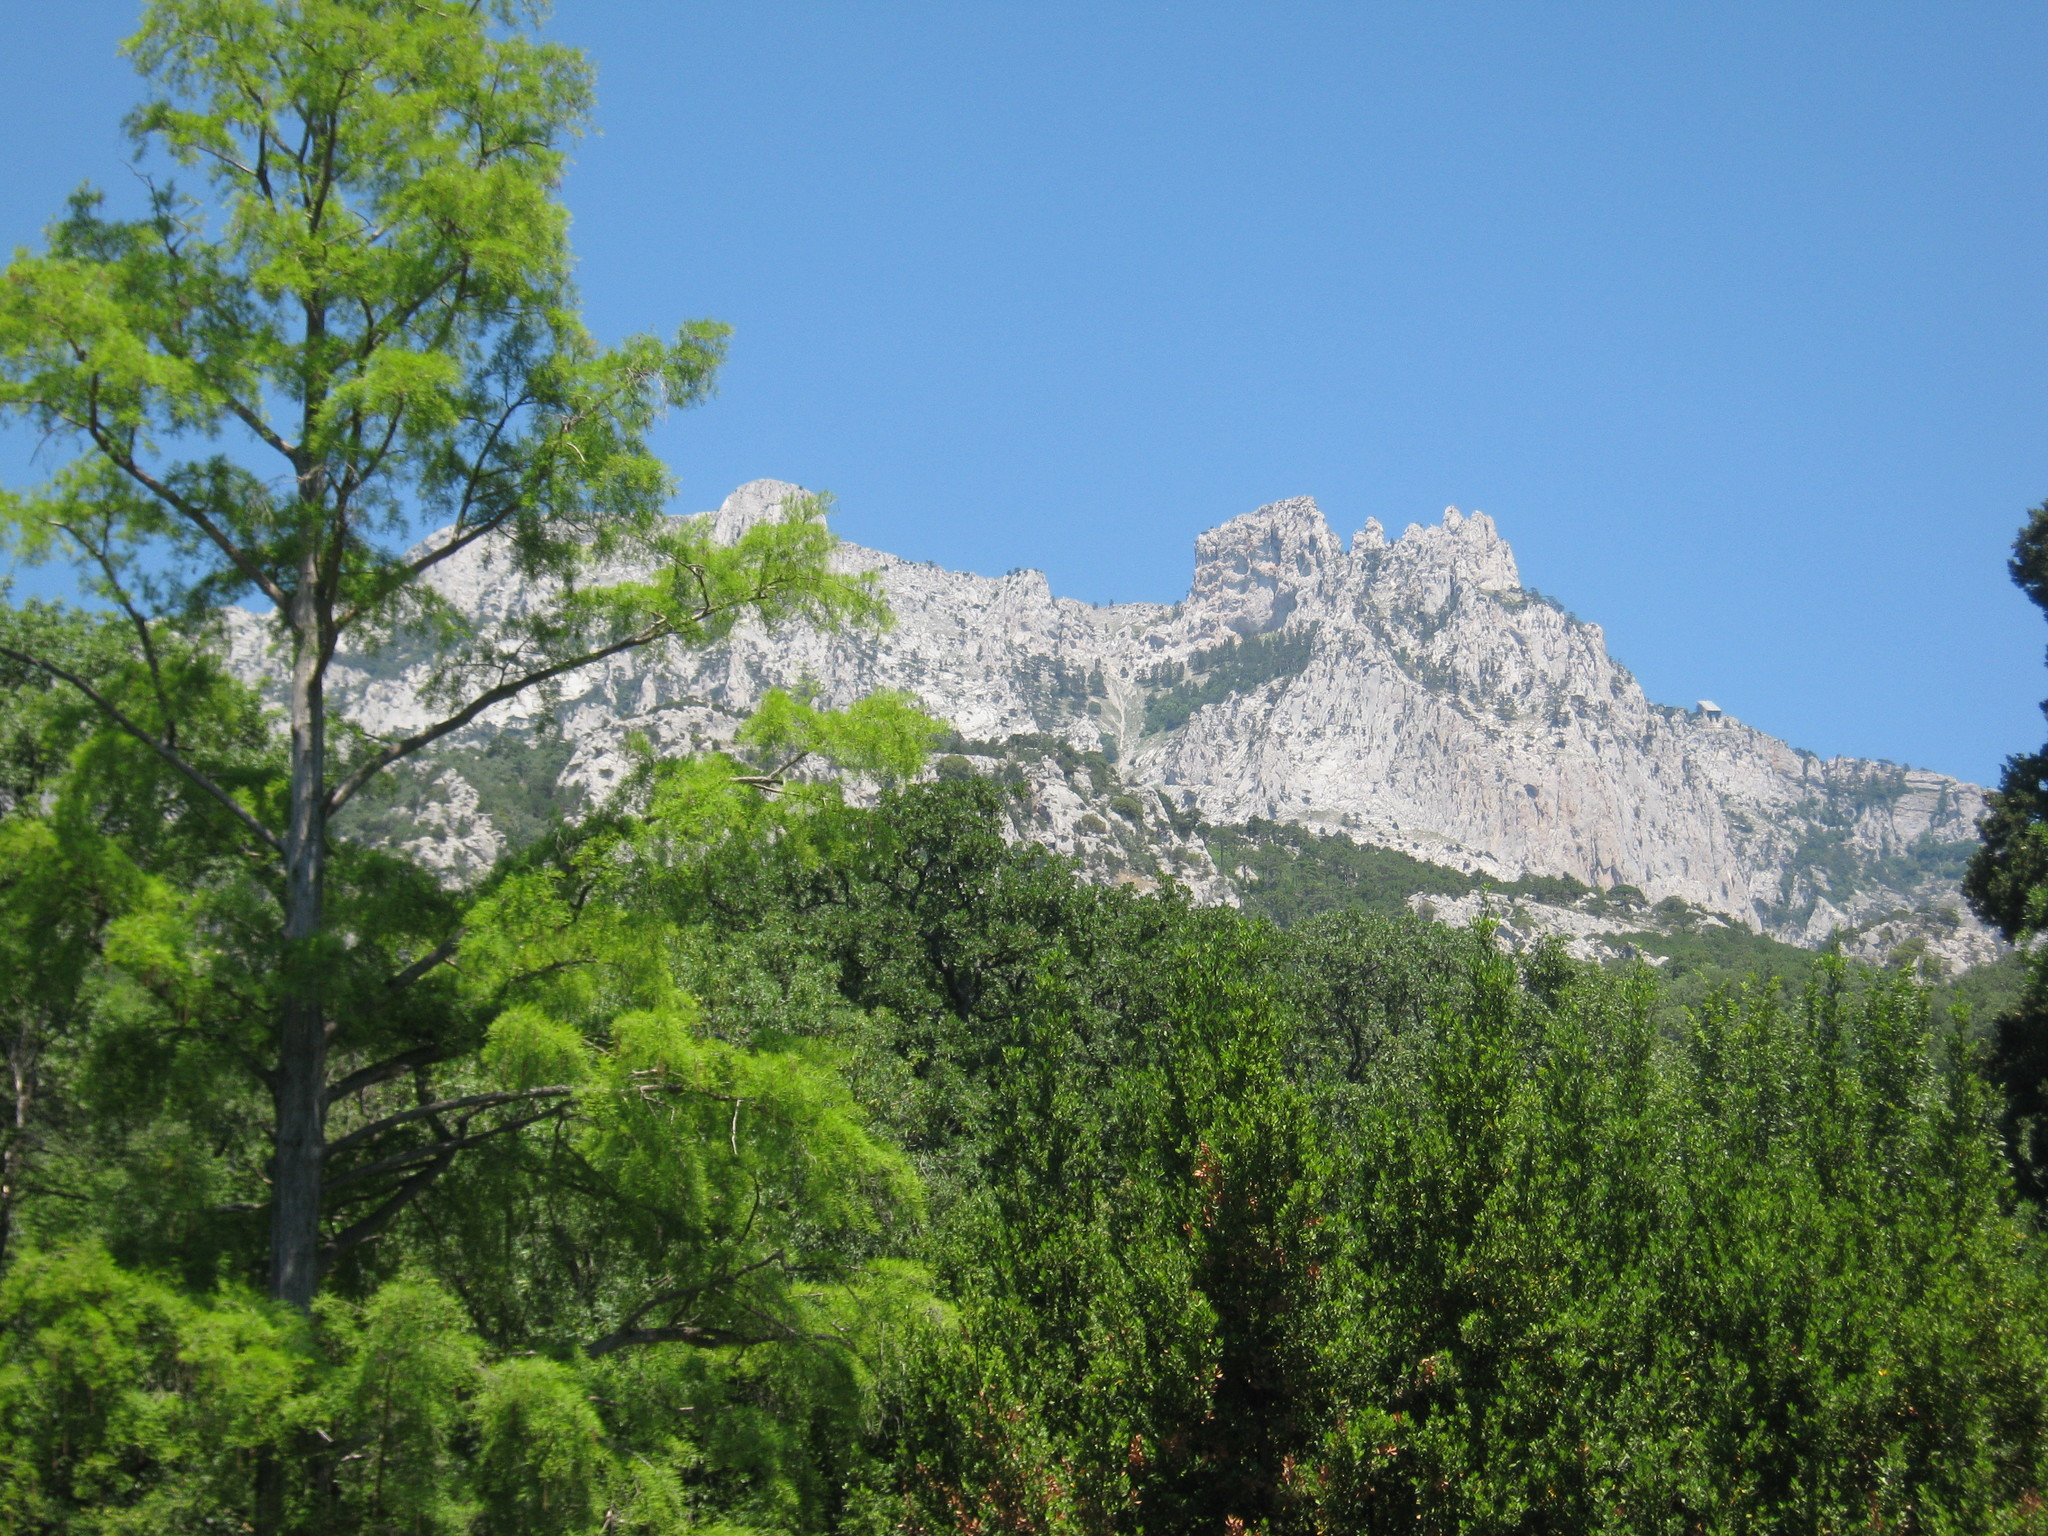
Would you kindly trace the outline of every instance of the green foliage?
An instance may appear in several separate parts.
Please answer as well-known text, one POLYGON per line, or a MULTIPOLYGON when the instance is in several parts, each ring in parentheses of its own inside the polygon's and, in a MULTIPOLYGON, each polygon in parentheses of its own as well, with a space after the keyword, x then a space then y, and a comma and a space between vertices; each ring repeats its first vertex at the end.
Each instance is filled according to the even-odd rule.
POLYGON ((1241 827, 1217 827, 1206 830, 1205 840, 1220 870, 1237 884, 1247 909, 1286 927, 1320 912, 1350 907, 1377 913, 1402 913, 1413 895, 1458 895, 1480 887, 1481 879, 1392 850, 1359 843, 1339 832, 1320 833, 1294 824, 1255 819, 1241 827))
POLYGON ((2048 833, 2048 750, 2010 757, 1982 825, 1982 849, 1968 867, 1963 886, 1974 910, 2015 943, 2040 928, 2048 915, 2048 833))
POLYGON ((1361 843, 1341 832, 1320 832, 1294 824, 1255 818, 1242 826, 1206 827, 1202 833, 1220 870, 1238 883, 1246 908, 1285 928, 1318 913, 1349 908, 1390 915, 1407 911, 1411 897, 1488 891, 1509 902, 1520 897, 1564 906, 1589 900, 1599 910, 1625 911, 1643 901, 1629 886, 1598 894, 1570 876, 1527 876, 1508 883, 1425 861, 1399 851, 1361 843))
POLYGON ((1979 1529, 2022 1500, 2030 1473, 2017 1480, 1937 1450, 1986 1432, 2002 1412, 2038 1422, 2038 1341, 2007 1357, 2002 1322, 2037 1282, 2013 1268, 1981 1088, 1954 1051, 1926 1050, 1926 1005, 1903 980, 1847 1000, 1836 968, 1791 1012, 1769 995, 1721 999, 1700 1014, 1682 1056, 1657 1051, 1641 983, 1602 984, 1560 1017, 1519 1000, 1504 961, 1480 960, 1470 1009, 1446 1018, 1404 1071, 1413 1084, 1373 1151, 1363 1226, 1376 1269, 1407 1282, 1371 1284, 1359 1339, 1402 1341, 1381 1354, 1377 1417, 1339 1451, 1340 1505, 1352 1522, 1479 1529, 1631 1529, 1711 1523, 1765 1529, 1822 1529, 1837 1520, 1945 1519, 1979 1529), (1979 1369, 1999 1375, 2017 1363, 2034 1385, 1994 1410, 1979 1369))
POLYGON ((238 1292, 195 1297, 116 1267, 101 1250, 86 1248, 19 1261, 0 1285, 0 1420, 8 1448, 0 1457, 0 1530, 116 1533, 247 1527, 264 1502, 252 1469, 267 1462, 289 1468, 273 1510, 291 1528, 325 1532, 578 1533, 604 1528, 664 1534, 699 1528, 676 1474, 624 1453, 617 1435, 618 1385, 597 1365, 520 1353, 491 1360, 452 1293, 428 1279, 395 1278, 354 1307, 326 1299, 313 1323, 238 1292))
POLYGON ((772 688, 736 735, 737 747, 764 768, 777 789, 804 764, 817 759, 843 772, 864 775, 887 786, 916 775, 942 728, 918 709, 909 694, 881 691, 861 698, 843 710, 819 709, 812 700, 772 688))
MULTIPOLYGON (((45 483, 0 497, 0 544, 31 560, 65 558, 126 629, 102 628, 81 658, 74 626, 10 615, 0 660, 65 687, 96 710, 101 781, 160 786, 167 771, 205 798, 206 855, 187 847, 177 901, 108 929, 112 958, 157 1012, 207 1020, 205 1028, 138 1023, 137 1056, 168 1070, 166 1042, 224 1103, 260 1084, 271 1098, 272 1146, 240 1172, 262 1171, 272 1294, 308 1308, 332 1255, 382 1231, 372 1214, 330 1227, 328 1113, 337 1097, 472 1050, 477 1026, 433 976, 462 922, 417 868, 330 837, 329 825, 369 784, 508 699, 546 693, 563 675, 644 646, 712 644, 741 622, 880 625, 887 617, 871 577, 834 572, 823 498, 802 498, 723 545, 705 520, 666 516, 673 480, 645 441, 660 413, 704 398, 723 355, 725 327, 704 321, 602 347, 579 316, 559 177, 590 107, 590 70, 577 52, 537 38, 538 7, 512 2, 438 9, 400 0, 152 0, 128 49, 150 93, 128 122, 139 155, 163 154, 188 180, 145 177, 146 209, 124 219, 88 188, 0 281, 0 407, 38 430, 58 464, 45 483), (327 673, 338 650, 382 645, 430 660, 432 722, 398 739, 375 739, 329 716, 327 673), (284 730, 208 673, 209 614, 235 597, 267 604, 280 664, 284 730), (464 553, 509 565, 538 600, 492 620, 458 611, 430 576, 464 553), (207 967, 162 963, 199 948, 207 967), (224 737, 207 709, 235 714, 224 737)), ((884 779, 922 753, 896 699, 829 714, 773 699, 754 728, 761 750, 812 750, 884 779)), ((514 836, 542 830, 559 808, 536 774, 514 836)), ((418 776, 386 798, 384 822, 427 788, 418 776)), ((501 788, 509 777, 485 749, 469 767, 501 788)), ((171 819, 148 842, 189 845, 191 828, 171 819)))
MULTIPOLYGON (((270 1529, 387 1530, 683 1529, 703 1507, 760 1514, 773 1526, 815 1519, 871 1392, 869 1356, 931 1323, 929 1280, 910 1254, 924 1195, 901 1150, 875 1136, 821 1027, 757 998, 775 1022, 735 1031, 719 964, 695 930, 724 848, 770 849, 800 867, 821 867, 847 828, 834 781, 766 783, 735 758, 645 763, 622 801, 578 828, 563 827, 461 904, 462 943, 432 983, 391 995, 386 980, 411 944, 448 922, 457 901, 387 857, 338 849, 334 900, 357 942, 335 955, 334 995, 363 999, 346 1096, 329 1118, 329 1289, 307 1320, 248 1301, 237 1287, 262 1275, 259 1207, 268 1119, 237 1042, 261 1038, 266 984, 248 952, 220 942, 246 901, 219 818, 159 758, 75 722, 65 695, 16 701, 48 710, 37 759, 51 761, 50 731, 83 738, 67 767, 0 820, 0 958, 12 978, 7 1042, 16 1070, 5 1208, 16 1230, 1 1313, 0 1413, 21 1429, 5 1486, 27 1529, 158 1529, 234 1516, 270 1529), (701 1354, 702 1364, 650 1370, 622 1358, 652 1350, 701 1354), (220 1380, 194 1373, 201 1350, 230 1350, 220 1380), (715 1417, 715 1434, 687 1434, 688 1412, 715 1417), (165 833, 163 793, 189 797, 165 833), (691 985, 721 1006, 712 1021, 691 985)), ((743 735, 756 754, 805 751, 818 771, 913 772, 931 723, 885 697, 837 712, 780 699, 743 735)), ((215 676, 213 708, 231 713, 248 700, 215 676)))
MULTIPOLYGON (((165 188, 129 223, 84 196, 0 288, 0 396, 81 453, 6 512, 17 548, 84 560, 107 612, 0 608, 0 1433, 0 1530, 30 1532, 1180 1532, 2037 1529, 2048 1423, 2048 1315, 2033 1227, 2016 1219, 1969 1037, 1909 974, 1860 975, 1825 957, 1796 985, 1704 986, 1752 952, 1687 911, 1537 880, 1501 892, 1643 915, 1703 986, 1679 1010, 1647 967, 1596 968, 1388 910, 1473 877, 1263 823, 1218 839, 1268 917, 1090 885, 1040 847, 1010 842, 1006 786, 951 766, 913 783, 938 732, 906 699, 769 694, 728 752, 665 760, 643 742, 619 792, 579 814, 488 747, 443 755, 522 808, 516 850, 464 892, 326 822, 384 771, 520 689, 638 644, 713 641, 741 619, 881 622, 871 585, 832 573, 815 503, 723 547, 661 512, 667 478, 642 441, 654 412, 708 388, 721 332, 598 348, 575 318, 556 177, 589 95, 582 61, 531 36, 524 4, 435 9, 392 0, 157 0, 132 48, 158 91, 132 124, 210 190, 205 207, 165 188), (431 653, 450 714, 395 745, 326 721, 318 672, 345 637, 431 653), (218 666, 207 610, 251 588, 270 599, 292 664, 283 724, 218 666), (446 608, 425 571, 485 536, 556 601, 492 630, 446 608), (447 523, 424 557, 401 547, 420 512, 447 523)), ((1312 634, 1286 631, 1211 651, 1162 686, 1170 718, 1304 666, 1312 634)), ((1118 786, 1105 754, 1017 738, 1102 795, 1118 786)), ((1041 677, 1047 698, 1098 691, 1099 677, 1041 677)))
MULTIPOLYGON (((2048 922, 2048 749, 2009 757, 1981 825, 1982 845, 1969 864, 1962 886, 1973 910, 2014 942, 2029 946, 2030 974, 2022 996, 1995 1021, 1991 1071, 2006 1095, 2004 1128, 2023 1192, 2036 1201, 2048 1200, 2048 961, 2034 940, 2048 922)), ((2032 510, 2014 542, 2008 573, 2046 615, 2048 606, 2048 502, 2032 510)))
POLYGON ((304 1351, 294 1326, 247 1297, 197 1298, 117 1267, 102 1250, 86 1249, 16 1259, 0 1286, 0 1493, 0 1528, 23 1531, 147 1531, 197 1527, 248 1505, 248 1459, 269 1446, 306 1412, 304 1351))
MULTIPOLYGON (((1963 878, 1964 891, 1974 911, 2018 944, 2033 940, 2048 921, 2048 749, 2009 758, 1981 827, 1982 845, 1963 878)), ((2023 1191, 2037 1202, 2048 1198, 2048 969, 2036 945, 2026 963, 2027 975, 2021 994, 1999 1013, 1995 1023, 1992 1070, 2006 1097, 2004 1128, 2023 1191)), ((2048 612, 2048 502, 2034 509, 2015 540, 2008 573, 2037 606, 2048 612)))
POLYGON ((1156 671, 1145 680, 1162 690, 1147 697, 1144 731, 1153 735, 1178 728, 1196 711, 1236 693, 1248 692, 1270 681, 1299 674, 1309 664, 1317 628, 1312 624, 1232 641, 1194 652, 1187 662, 1156 671))
POLYGON ((451 1452, 455 1435, 465 1427, 465 1401, 476 1388, 480 1363, 478 1346, 453 1298, 433 1284, 402 1277, 382 1287, 357 1309, 331 1303, 322 1309, 340 1358, 320 1394, 332 1422, 353 1428, 354 1457, 336 1470, 334 1495, 342 1521, 362 1527, 459 1532, 470 1520, 462 1477, 451 1452))
POLYGON ((888 1043, 863 1080, 930 1183, 939 1279, 962 1319, 915 1374, 889 1442, 915 1528, 1187 1529, 1232 1512, 1251 1529, 1622 1529, 1714 1519, 1800 1529, 1914 1507, 1975 1529, 2024 1504, 2039 1454, 2040 1336, 2006 1331, 2035 1283, 2013 1250, 1982 1092, 1905 977, 1847 987, 1839 965, 1791 1008, 1772 990, 1712 1002, 1678 1051, 1659 1043, 1655 983, 1536 955, 1518 969, 1486 937, 1350 912, 1303 921, 1282 937, 1231 916, 1078 887, 1040 853, 1000 845, 993 787, 968 783, 907 793, 852 884, 763 865, 760 880, 789 894, 751 909, 769 927, 787 900, 888 1043), (1946 1448, 1995 1441, 2009 1448, 1971 1462, 1946 1448))
MULTIPOLYGON (((306 1530, 679 1530, 719 1520, 758 1530, 1197 1530, 1622 1530, 1700 1524, 1811 1531, 1876 1517, 1961 1531, 2018 1519, 2041 1476, 2048 1337, 2030 1237, 2003 1213, 2008 1191, 1968 1046, 1905 973, 1859 978, 1823 959, 1802 991, 1721 989, 1674 1016, 1653 974, 1502 954, 1489 934, 1348 908, 1290 925, 1092 886, 1038 848, 1006 842, 1002 786, 979 776, 895 789, 875 811, 849 808, 823 784, 765 799, 733 758, 645 763, 622 801, 501 869, 471 906, 450 1003, 478 1023, 468 1055, 435 1067, 433 1114, 375 1086, 337 1120, 336 1195, 432 1165, 452 1135, 479 1138, 342 1263, 310 1323, 228 1286, 149 1278, 30 1213, 44 1244, 11 1262, 0 1319, 9 1498, 52 1529, 152 1528, 192 1510, 306 1530)), ((116 1206, 101 1227, 137 1252, 176 1250, 136 1209, 116 1206)), ((175 1096, 142 1118, 159 1138, 196 1112, 175 1096)), ((44 1177, 86 1170, 52 1149, 44 1177)), ((801 739, 853 739, 814 719, 801 739)), ((760 733, 779 750, 798 714, 760 733)))
POLYGON ((1699 920, 1689 921, 1679 921, 1660 931, 1643 930, 1626 933, 1624 941, 1643 956, 1658 957, 1667 1014, 1702 1006, 1716 992, 1738 988, 1759 977, 1789 986, 1796 993, 1811 975, 1818 960, 1816 952, 1777 941, 1740 925, 1699 920))
POLYGON ((1960 1007, 1966 1010, 1971 1024, 1980 1035, 1989 1033, 1997 1020, 2019 1007, 2029 982, 2030 970, 2025 954, 2015 950, 1992 962, 1936 981, 1933 988, 1938 1010, 1960 1007))

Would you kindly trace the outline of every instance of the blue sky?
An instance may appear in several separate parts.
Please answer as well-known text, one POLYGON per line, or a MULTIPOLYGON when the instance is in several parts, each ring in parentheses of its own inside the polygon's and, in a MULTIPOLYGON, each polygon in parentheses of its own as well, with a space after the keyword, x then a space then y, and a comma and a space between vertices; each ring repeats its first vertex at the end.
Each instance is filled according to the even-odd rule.
MULTIPOLYGON (((720 397, 662 430, 691 510, 763 474, 834 491, 843 535, 908 556, 988 572, 1033 565, 1084 600, 1173 599, 1185 588, 1197 531, 1280 496, 1315 494, 1338 530, 1437 518, 1446 504, 1491 512, 1516 548, 1525 579, 1606 628, 1612 650, 1664 702, 1710 697, 1748 721, 1814 750, 1887 757, 1987 781, 2006 752, 2039 743, 2043 624, 2003 576, 2004 550, 2027 507, 2048 496, 2048 157, 2037 96, 2048 71, 2048 9, 2022 4, 1405 5, 1253 3, 820 3, 569 0, 550 27, 598 61, 601 134, 582 145, 568 189, 590 316, 609 335, 713 315, 737 327, 720 397)), ((0 241, 28 243, 79 181, 131 187, 116 121, 136 90, 113 44, 133 26, 132 3, 7 1, 0 80, 0 241)))

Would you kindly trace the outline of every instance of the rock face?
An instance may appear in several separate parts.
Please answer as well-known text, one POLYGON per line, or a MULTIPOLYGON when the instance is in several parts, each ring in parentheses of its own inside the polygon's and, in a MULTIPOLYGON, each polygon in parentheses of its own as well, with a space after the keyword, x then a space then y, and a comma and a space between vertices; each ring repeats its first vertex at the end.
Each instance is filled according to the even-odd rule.
MULTIPOLYGON (((622 738, 634 730, 675 751, 720 742, 769 687, 810 681, 833 703, 882 687, 909 690, 970 744, 1040 736, 1116 763, 1123 789, 1144 791, 1135 825, 1170 855, 1161 866, 1210 899, 1230 899, 1193 838, 1169 828, 1263 818, 1318 826, 1473 872, 1567 874, 1596 887, 1635 886, 1652 902, 1674 896, 1790 941, 1814 945, 1839 928, 1939 929, 1937 948, 1962 961, 1996 952, 1985 930, 1957 912, 1955 879, 1985 805, 1979 787, 1891 764, 1815 757, 1723 716, 1656 704, 1606 651, 1601 631, 1521 586, 1513 554, 1487 516, 1447 510, 1439 526, 1412 526, 1391 542, 1372 520, 1345 547, 1310 498, 1278 501, 1199 536, 1192 589, 1181 604, 1093 606, 1054 596, 1040 572, 986 578, 845 545, 843 563, 879 573, 898 621, 884 636, 740 633, 710 652, 625 655, 568 681, 556 714, 571 751, 564 784, 597 796, 623 771, 622 738)), ((347 658, 334 682, 347 710, 377 733, 423 722, 424 662, 347 658)), ((1086 858, 1094 822, 1123 835, 1068 772, 1048 769, 1037 787, 1044 839, 1086 858), (1059 809, 1050 775, 1062 778, 1076 805, 1059 809)), ((481 544, 440 568, 443 592, 484 621, 518 610, 525 596, 481 544)), ((796 487, 761 480, 737 491, 711 519, 723 540, 775 511, 796 487)), ((234 654, 245 673, 266 670, 262 633, 252 616, 230 616, 234 654)), ((505 705, 468 733, 536 728, 548 708, 538 699, 505 705)))

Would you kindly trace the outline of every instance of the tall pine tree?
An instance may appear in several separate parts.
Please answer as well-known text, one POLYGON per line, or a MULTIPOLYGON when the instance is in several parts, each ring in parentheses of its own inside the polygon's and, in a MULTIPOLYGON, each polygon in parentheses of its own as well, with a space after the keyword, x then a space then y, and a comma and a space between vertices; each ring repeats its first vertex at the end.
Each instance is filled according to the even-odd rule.
MULTIPOLYGON (((160 149, 200 190, 154 181, 145 216, 120 220, 87 190, 51 228, 46 251, 17 257, 0 283, 0 404, 77 454, 43 485, 6 500, 6 528, 17 550, 64 557, 131 623, 133 660, 158 684, 137 699, 119 695, 24 639, 0 644, 0 656, 65 684, 197 790, 240 839, 269 914, 269 1029, 251 1057, 272 1103, 269 1283, 273 1296, 304 1308, 321 1286, 328 1107, 340 1096, 413 1072, 434 1048, 416 1040, 337 1070, 365 1019, 339 1004, 350 943, 330 903, 332 825, 374 779, 502 702, 608 657, 660 643, 706 644, 746 615, 829 623, 878 613, 870 587, 825 569, 831 540, 807 507, 719 548, 704 527, 664 516, 671 480, 643 439, 660 410, 703 398, 722 355, 725 328, 704 321, 604 348, 579 319, 558 179, 590 103, 590 72, 580 55, 532 35, 541 7, 519 0, 439 6, 404 0, 154 0, 128 50, 155 92, 128 120, 140 153, 160 149), (162 674, 175 636, 220 602, 241 596, 267 608, 284 659, 286 734, 281 779, 259 791, 234 783, 162 674), (339 728, 327 690, 337 649, 402 634, 441 651, 439 718, 411 734, 379 741, 339 728), (430 583, 444 562, 488 539, 544 599, 528 615, 486 631, 450 608, 430 583)), ((394 964, 383 991, 403 994, 450 956, 455 935, 394 964)))

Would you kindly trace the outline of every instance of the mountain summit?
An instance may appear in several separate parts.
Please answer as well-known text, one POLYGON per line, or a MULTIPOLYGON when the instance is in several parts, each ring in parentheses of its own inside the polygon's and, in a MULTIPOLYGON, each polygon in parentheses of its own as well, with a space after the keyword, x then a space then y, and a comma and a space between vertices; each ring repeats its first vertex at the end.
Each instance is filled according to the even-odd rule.
MULTIPOLYGON (((1345 547, 1310 497, 1268 504, 1199 535, 1191 590, 1181 603, 1096 606, 1055 596, 1039 571, 983 577, 844 545, 838 559, 879 573, 898 621, 886 636, 741 633, 701 655, 632 654, 572 678, 558 708, 560 784, 584 796, 601 795, 623 770, 622 740, 636 730, 671 751, 719 743, 769 687, 811 681, 833 703, 879 688, 904 688, 952 725, 968 761, 990 768, 1020 739, 1114 767, 1122 811, 1107 814, 1108 780, 1041 768, 1022 830, 1126 880, 1171 873, 1209 899, 1234 899, 1201 847, 1201 824, 1296 823, 1501 880, 1539 873, 1691 904, 1792 942, 1817 945, 1837 930, 1892 919, 1964 962, 1989 956, 1992 941, 1960 908, 1954 883, 1984 808, 1982 789, 1935 773, 1800 751, 1722 714, 1656 704, 1607 652, 1601 630, 1521 585, 1513 553, 1488 516, 1452 510, 1391 540, 1371 519, 1345 547), (1150 843, 1153 870, 1114 852, 1136 830, 1150 843)), ((334 683, 356 717, 379 733, 417 723, 418 668, 390 659, 347 658, 334 683)), ((491 856, 503 838, 468 787, 446 776, 414 842, 455 869, 491 856)), ((490 547, 480 544, 443 567, 443 593, 485 620, 521 605, 516 581, 490 547)), ((722 540, 777 512, 796 486, 756 480, 708 514, 722 540)), ((476 750, 495 733, 546 731, 542 705, 517 702, 476 726, 458 747, 476 750)), ((247 674, 269 666, 255 620, 230 618, 236 658, 247 674)))

